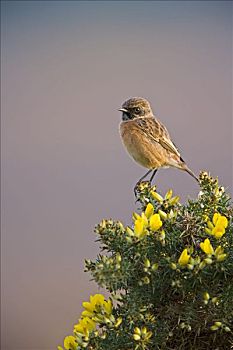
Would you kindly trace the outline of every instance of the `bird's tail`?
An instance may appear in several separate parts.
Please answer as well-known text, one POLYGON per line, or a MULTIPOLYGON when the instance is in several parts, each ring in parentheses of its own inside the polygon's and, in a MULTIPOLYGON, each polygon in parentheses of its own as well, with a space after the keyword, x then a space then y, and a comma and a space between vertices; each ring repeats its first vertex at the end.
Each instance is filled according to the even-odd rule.
POLYGON ((181 164, 183 165, 182 168, 184 170, 188 173, 194 178, 195 178, 198 183, 199 183, 199 180, 197 176, 190 170, 186 164, 181 164))

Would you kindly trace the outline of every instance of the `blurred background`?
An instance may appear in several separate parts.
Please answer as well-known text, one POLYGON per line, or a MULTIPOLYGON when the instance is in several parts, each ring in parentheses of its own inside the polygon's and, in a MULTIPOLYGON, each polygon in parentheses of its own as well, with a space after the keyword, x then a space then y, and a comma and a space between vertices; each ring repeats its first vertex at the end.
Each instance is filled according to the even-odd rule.
MULTIPOLYGON (((118 131, 121 115, 117 110, 125 100, 133 96, 140 96, 148 98, 156 115, 164 122, 191 169, 197 173, 204 169, 219 177, 220 182, 232 194, 232 1, 227 1, 66 1, 1 1, 2 93, 2 350, 32 349, 56 349, 57 344, 62 344, 64 336, 72 332, 73 324, 78 320, 81 309, 81 302, 88 299, 90 294, 98 292, 98 288, 83 271, 85 258, 95 258, 99 248, 92 228, 103 218, 119 219, 125 224, 131 224, 131 213, 138 208, 134 203, 133 186, 146 171, 131 160, 122 146, 118 131)), ((196 182, 186 173, 173 169, 159 171, 155 179, 158 189, 162 194, 170 188, 184 200, 198 195, 199 189, 196 182)))

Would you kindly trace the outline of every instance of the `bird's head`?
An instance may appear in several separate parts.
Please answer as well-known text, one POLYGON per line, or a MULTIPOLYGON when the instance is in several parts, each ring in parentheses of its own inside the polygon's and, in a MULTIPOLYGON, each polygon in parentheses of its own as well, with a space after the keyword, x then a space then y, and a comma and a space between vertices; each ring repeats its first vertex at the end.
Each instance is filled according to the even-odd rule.
POLYGON ((139 97, 133 97, 135 98, 131 98, 123 103, 122 107, 118 110, 122 112, 122 120, 125 121, 130 120, 141 117, 149 117, 153 116, 153 112, 152 111, 149 103, 146 99, 139 97))

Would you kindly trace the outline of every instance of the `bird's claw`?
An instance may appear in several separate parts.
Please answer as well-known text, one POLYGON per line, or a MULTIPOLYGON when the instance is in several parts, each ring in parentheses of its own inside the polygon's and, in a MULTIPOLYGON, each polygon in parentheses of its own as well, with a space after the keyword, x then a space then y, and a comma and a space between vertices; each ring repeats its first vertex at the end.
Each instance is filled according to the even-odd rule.
POLYGON ((149 181, 141 181, 137 182, 134 188, 134 194, 137 199, 136 201, 140 200, 139 199, 137 195, 139 193, 142 191, 143 187, 145 187, 145 185, 150 186, 151 186, 151 182, 149 181))

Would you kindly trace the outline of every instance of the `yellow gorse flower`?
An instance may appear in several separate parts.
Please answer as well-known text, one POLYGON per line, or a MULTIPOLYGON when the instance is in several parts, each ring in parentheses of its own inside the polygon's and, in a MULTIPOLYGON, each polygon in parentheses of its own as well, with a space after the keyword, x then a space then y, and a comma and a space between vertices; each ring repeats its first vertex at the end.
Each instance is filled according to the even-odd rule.
MULTIPOLYGON (((144 213, 143 211, 141 215, 141 217, 138 213, 133 213, 134 225, 134 236, 135 236, 139 239, 143 238, 149 233, 148 230, 149 229, 154 232, 159 230, 163 224, 159 213, 154 214, 154 208, 152 204, 148 203, 144 213)), ((132 234, 131 230, 127 230, 127 233, 132 236, 132 234)))
POLYGON ((135 341, 142 341, 140 342, 145 343, 149 342, 149 340, 152 336, 153 333, 150 331, 148 331, 146 327, 142 327, 141 330, 139 327, 135 327, 133 337, 135 341))
MULTIPOLYGON (((208 238, 204 240, 206 241, 200 243, 200 247, 204 253, 205 253, 210 256, 213 255, 214 255, 218 263, 219 262, 224 261, 227 256, 228 255, 224 253, 224 249, 220 246, 218 246, 214 251, 214 249, 210 242, 208 238)), ((206 259, 205 260, 208 264, 208 259, 206 259)), ((211 261, 212 263, 212 260, 211 261)))
POLYGON ((145 211, 145 216, 149 219, 154 213, 154 208, 152 204, 150 203, 148 203, 146 208, 145 211))
POLYGON ((147 229, 148 225, 148 220, 147 216, 151 211, 152 210, 151 206, 147 206, 146 211, 147 209, 147 215, 144 212, 142 212, 141 217, 139 214, 135 213, 133 213, 134 225, 134 237, 135 235, 138 239, 142 239, 148 233, 146 229, 147 229))
POLYGON ((205 241, 200 243, 200 247, 204 253, 208 255, 212 255, 214 254, 214 250, 208 238, 206 239, 205 240, 205 241))
POLYGON ((188 253, 188 251, 186 247, 182 252, 178 260, 178 263, 182 266, 186 266, 189 262, 191 256, 188 253))
MULTIPOLYGON (((74 327, 73 332, 75 336, 69 336, 65 337, 64 342, 64 348, 67 350, 76 350, 80 348, 85 348, 88 344, 89 339, 89 335, 96 329, 96 324, 101 323, 105 324, 107 323, 112 325, 116 323, 114 316, 112 314, 112 303, 110 299, 106 301, 102 294, 96 294, 90 297, 90 302, 83 302, 83 306, 85 310, 82 312, 82 316, 78 323, 74 327)), ((64 350, 60 345, 57 350, 64 350)), ((118 326, 120 325, 120 321, 118 318, 118 326)))
POLYGON ((77 345, 76 338, 73 336, 67 336, 66 338, 65 336, 64 343, 64 348, 67 350, 75 350, 77 349, 77 345))
POLYGON ((225 233, 225 229, 226 229, 228 225, 228 221, 227 218, 219 213, 215 213, 212 219, 212 223, 210 220, 207 222, 207 228, 205 228, 206 233, 207 233, 214 236, 216 239, 220 239, 223 235, 225 233))
POLYGON ((149 226, 150 224, 150 229, 153 231, 157 231, 161 228, 162 224, 162 222, 159 214, 157 213, 158 214, 154 214, 150 217, 149 226))
POLYGON ((105 301, 104 296, 101 294, 95 294, 94 296, 90 296, 90 302, 83 302, 83 304, 82 304, 85 310, 82 312, 82 316, 85 317, 93 317, 97 315, 99 313, 106 316, 110 316, 112 312, 112 304, 111 300, 105 301))
POLYGON ((88 337, 90 332, 91 332, 95 329, 96 325, 96 324, 93 320, 88 317, 85 317, 81 319, 78 324, 74 325, 74 332, 80 333, 82 335, 86 337, 88 337))
POLYGON ((141 218, 135 221, 134 229, 134 233, 136 237, 140 239, 144 237, 147 233, 145 224, 141 218))
POLYGON ((154 191, 151 191, 150 193, 153 199, 154 199, 161 204, 164 203, 166 204, 166 208, 168 206, 172 206, 176 205, 179 201, 179 196, 172 197, 173 192, 170 188, 170 190, 168 190, 164 198, 158 193, 154 191))

